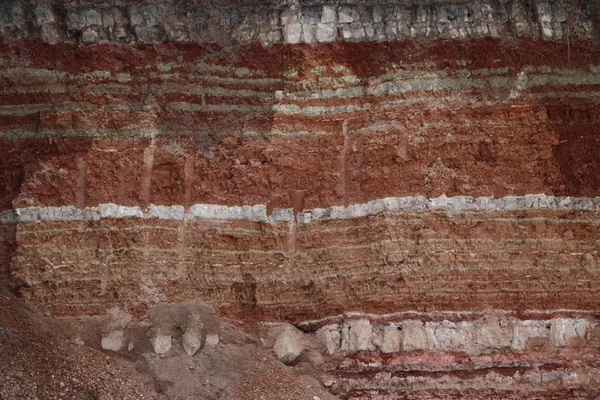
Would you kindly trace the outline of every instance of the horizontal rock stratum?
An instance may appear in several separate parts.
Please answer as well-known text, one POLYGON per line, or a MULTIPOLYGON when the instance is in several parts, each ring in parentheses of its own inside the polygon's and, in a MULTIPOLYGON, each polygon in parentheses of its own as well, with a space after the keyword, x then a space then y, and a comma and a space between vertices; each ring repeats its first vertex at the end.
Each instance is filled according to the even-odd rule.
POLYGON ((270 0, 260 1, 255 0, 232 2, 219 0, 165 1, 100 1, 80 0, 27 2, 16 0, 7 0, 0 8, 0 30, 6 36, 13 38, 38 37, 47 42, 69 41, 90 44, 107 41, 148 44, 166 42, 231 43, 259 42, 263 45, 330 42, 337 41, 387 41, 408 39, 445 37, 452 38, 504 37, 508 35, 516 37, 530 36, 553 40, 590 39, 597 35, 597 6, 589 2, 565 1, 520 1, 461 0, 449 2, 439 1, 383 0, 355 1, 291 0, 278 2, 270 0))
POLYGON ((600 302, 600 9, 594 2, 564 1, 239 1, 8 1, 0 7, 0 280, 51 317, 101 317, 117 309, 140 320, 157 304, 201 301, 213 305, 219 314, 246 323, 293 323, 321 344, 328 390, 342 398, 594 398, 600 395, 600 302))

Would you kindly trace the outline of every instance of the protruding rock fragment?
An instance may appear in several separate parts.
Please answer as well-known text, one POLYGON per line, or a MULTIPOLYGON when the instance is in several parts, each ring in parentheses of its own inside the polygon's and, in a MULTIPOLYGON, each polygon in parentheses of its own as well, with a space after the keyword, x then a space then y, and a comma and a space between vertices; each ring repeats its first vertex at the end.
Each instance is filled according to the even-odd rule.
POLYGON ((201 333, 200 329, 196 327, 192 327, 187 329, 182 338, 182 342, 185 352, 191 357, 200 349, 201 345, 201 333))
POLYGON ((303 349, 299 341, 295 340, 295 338, 286 335, 277 340, 273 348, 276 356, 281 362, 286 363, 292 363, 298 358, 301 353, 303 349))
POLYGON ((383 331, 383 337, 380 349, 382 353, 392 353, 399 352, 401 347, 402 337, 401 331, 397 329, 391 329, 383 331))
POLYGON ((121 330, 113 331, 102 337, 101 341, 101 345, 102 349, 117 352, 123 349, 125 345, 125 333, 121 330))
POLYGON ((185 352, 191 357, 201 348, 202 344, 202 337, 203 323, 201 322, 200 315, 194 312, 188 314, 188 326, 182 338, 182 342, 185 352))
POLYGON ((341 343, 341 335, 338 324, 334 324, 332 325, 328 325, 323 327, 316 333, 315 337, 326 349, 329 354, 333 354, 339 351, 341 343))
POLYGON ((365 319, 358 320, 348 321, 344 324, 342 331, 342 344, 341 346, 342 350, 355 351, 374 351, 375 347, 372 342, 373 329, 369 320, 365 319))
POLYGON ((425 329, 430 349, 441 351, 454 350, 469 351, 470 344, 472 343, 472 325, 463 323, 456 323, 446 320, 438 322, 425 322, 425 329))
POLYGON ((160 334, 156 334, 152 339, 152 344, 155 354, 164 354, 168 352, 171 348, 172 344, 172 338, 170 335, 160 334))
POLYGON ((407 351, 418 350, 423 350, 427 349, 428 345, 427 335, 422 322, 420 321, 406 321, 403 325, 403 335, 402 346, 403 350, 407 351))
POLYGON ((335 380, 328 378, 323 381, 323 385, 327 388, 329 388, 333 386, 335 382, 335 380))
POLYGON ((293 363, 300 355, 305 348, 303 333, 293 326, 291 325, 285 325, 278 335, 273 348, 274 353, 279 360, 284 363, 293 363))
POLYGON ((568 345, 571 340, 577 337, 583 337, 589 328, 589 322, 584 320, 577 320, 561 318, 558 318, 551 321, 549 336, 549 338, 553 345, 558 347, 568 345))
POLYGON ((510 345, 510 341, 508 329, 508 323, 499 318, 493 316, 489 316, 475 325, 474 334, 474 339, 477 346, 477 351, 482 351, 497 350, 511 346, 510 345))
POLYGON ((511 347, 518 351, 524 351, 528 340, 543 338, 547 340, 550 329, 549 325, 543 321, 528 320, 522 321, 515 321, 517 320, 511 322, 512 331, 512 336, 511 347))

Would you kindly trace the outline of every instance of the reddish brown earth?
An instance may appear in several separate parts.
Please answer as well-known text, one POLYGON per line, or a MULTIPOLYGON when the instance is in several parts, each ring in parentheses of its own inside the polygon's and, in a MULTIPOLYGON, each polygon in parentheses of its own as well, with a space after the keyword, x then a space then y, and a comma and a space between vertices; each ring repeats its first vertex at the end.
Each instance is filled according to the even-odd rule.
MULTIPOLYGON (((510 100, 511 83, 525 67, 565 69, 565 74, 587 73, 600 56, 596 44, 582 42, 570 44, 570 60, 565 60, 566 44, 484 39, 467 43, 443 42, 419 45, 409 42, 340 45, 252 47, 236 50, 168 45, 140 48, 111 45, 78 48, 64 44, 60 51, 46 44, 4 41, 0 49, 7 67, 16 68, 24 63, 73 76, 50 84, 24 72, 4 79, 11 92, 37 90, 33 93, 3 94, 1 103, 15 107, 33 104, 32 111, 2 114, 1 119, 4 186, 3 207, 43 205, 54 206, 70 204, 89 205, 111 202, 124 205, 147 204, 257 204, 276 200, 280 207, 289 207, 294 190, 303 190, 306 208, 363 202, 382 197, 420 194, 433 197, 440 195, 502 196, 535 193, 594 197, 599 193, 597 149, 598 111, 594 94, 599 84, 566 86, 549 83, 527 91, 522 97, 510 100), (340 79, 348 75, 357 76, 359 87, 367 88, 401 63, 421 74, 440 71, 456 80, 465 68, 455 64, 464 62, 469 72, 492 66, 503 71, 495 76, 508 79, 509 87, 488 87, 492 82, 463 90, 422 91, 344 99, 315 100, 303 98, 275 102, 275 91, 294 92, 327 78, 340 79), (332 106, 370 104, 370 110, 321 116, 287 115, 267 108, 291 102, 300 106, 332 106), (265 98, 197 95, 188 92, 191 83, 206 92, 205 85, 265 93, 265 98), (157 134, 151 167, 142 160, 150 145, 149 138, 89 138, 99 128, 111 136, 139 135, 131 130, 149 129, 157 134), (206 77, 193 69, 199 62, 228 70, 206 77), (244 66, 261 82, 245 84, 233 68, 244 66), (175 111, 170 104, 181 101, 201 107, 198 111, 175 111), (315 66, 344 67, 344 72, 315 74, 315 66), (241 106, 241 111, 209 111, 211 106, 241 106), (176 63, 166 75, 157 70, 157 64, 176 63), (116 83, 115 73, 131 74, 130 82, 116 83), (106 78, 82 75, 93 70, 108 71, 106 78), (273 132, 310 132, 306 135, 276 136, 273 132), (564 103, 549 94, 559 91, 570 98, 564 103), (382 103, 391 101, 408 101, 390 109, 382 103), (286 69, 299 72, 292 78, 282 78, 286 69), (344 147, 343 122, 347 123, 348 141, 344 147), (454 96, 454 98, 431 104, 425 101, 454 96), (344 177, 340 177, 340 156, 344 161, 344 177), (440 177, 427 176, 441 168, 440 177), (436 66, 423 68, 425 61, 436 66), (370 58, 360 57, 368 50, 370 58)), ((320 90, 340 85, 317 84, 320 90)))
POLYGON ((351 311, 386 313, 401 311, 480 311, 498 309, 525 312, 529 310, 596 310, 598 288, 598 215, 587 212, 524 211, 520 212, 448 216, 444 213, 388 215, 297 225, 289 232, 288 223, 272 224, 246 221, 171 221, 128 219, 116 220, 20 223, 16 236, 19 248, 12 260, 14 278, 30 286, 22 290, 27 299, 55 315, 100 315, 115 304, 143 316, 148 304, 147 298, 162 298, 174 301, 196 298, 213 304, 227 314, 250 320, 285 320, 296 322, 351 311))
MULTIPOLYGON (((247 399, 337 397, 350 399, 425 398, 594 398, 600 395, 599 333, 600 251, 600 55, 597 10, 577 3, 511 2, 493 5, 501 29, 499 34, 462 33, 454 39, 442 32, 399 40, 345 39, 344 29, 365 29, 351 12, 336 8, 336 39, 330 43, 296 43, 287 23, 282 22, 283 42, 172 39, 171 27, 155 29, 150 12, 136 26, 135 7, 127 10, 129 40, 108 37, 96 23, 77 28, 68 16, 75 9, 94 21, 93 4, 55 3, 41 12, 32 1, 24 15, 31 23, 20 26, 11 2, 0 7, 0 284, 13 292, 0 294, 0 396, 7 398, 232 398, 247 399), (221 335, 221 346, 189 358, 180 345, 185 330, 179 326, 172 334, 175 345, 166 355, 155 355, 149 343, 155 332, 146 324, 154 307, 194 300, 213 306, 221 317, 235 319, 221 335), (315 339, 328 323, 341 326, 334 353, 323 343, 286 367, 274 360, 257 337, 258 323, 284 322, 296 324, 315 339), (486 351, 466 351, 462 343, 466 324, 476 324, 491 313, 511 319, 516 327, 486 351), (556 197, 556 203, 456 210, 436 203, 457 196, 505 198, 542 194, 556 197), (113 331, 102 325, 116 309, 136 320, 126 328, 141 347, 100 353, 100 338, 113 331), (351 211, 385 198, 421 196, 431 205, 363 213, 351 211), (379 334, 408 321, 420 321, 420 340, 403 331, 387 352, 379 334), (365 339, 346 323, 360 317, 369 320, 380 332, 365 339), (207 387, 200 381, 214 368, 218 373, 207 387), (255 214, 242 214, 235 206, 257 206, 255 214), (448 332, 427 323, 457 323, 448 332), (85 334, 84 345, 76 343, 75 327, 85 334), (199 217, 193 211, 211 209, 199 217)), ((417 29, 444 15, 437 3, 426 10, 414 7, 409 26, 417 29)), ((308 22, 314 3, 301 1, 308 22)))
MULTIPOLYGON (((3 118, 4 207, 125 205, 264 204, 271 210, 276 207, 310 208, 360 203, 389 196, 503 196, 535 193, 592 197, 598 195, 598 109, 594 94, 599 84, 579 84, 597 76, 593 66, 600 53, 595 43, 579 42, 570 44, 482 39, 465 42, 346 44, 257 47, 234 49, 169 44, 150 47, 102 45, 92 48, 3 40, 4 63, 14 68, 25 64, 65 78, 45 78, 27 69, 6 79, 8 91, 21 93, 3 96, 10 109, 3 118), (427 83, 431 74, 448 77, 448 88, 319 100, 297 95, 276 101, 277 93, 350 87, 368 88, 385 81, 390 73, 422 76, 427 83), (368 110, 309 116, 276 111, 286 103, 303 107, 368 106, 368 110), (543 83, 529 89, 514 89, 522 70, 543 83), (174 111, 180 103, 200 106, 198 111, 174 111), (210 96, 235 89, 244 97, 210 96), (564 76, 578 84, 572 85, 552 83, 564 76), (225 107, 224 111, 202 111, 212 104, 225 107), (195 70, 202 63, 209 65, 210 75, 195 70), (490 78, 482 68, 492 65, 497 72, 490 78), (31 103, 40 111, 17 111, 31 103), (97 129, 104 129, 101 137, 85 137, 97 129), (349 75, 359 83, 348 85, 342 80, 349 75), (242 65, 252 82, 240 77, 242 65), (508 79, 505 87, 492 79, 508 79), (292 78, 285 78, 289 70, 298 71, 292 78)), ((239 221, 235 225, 207 222, 147 221, 49 222, 3 226, 4 247, 17 249, 11 261, 13 279, 26 285, 26 298, 59 315, 100 314, 115 304, 143 312, 143 296, 137 286, 141 276, 151 280, 168 299, 201 298, 244 318, 298 321, 342 312, 345 308, 366 311, 505 309, 596 309, 597 254, 595 213, 524 212, 470 217, 427 214, 417 220, 379 216, 293 227, 239 221), (561 297, 566 289, 573 294, 566 301, 561 297), (463 271, 443 272, 459 265, 463 271)))
MULTIPOLYGON (((39 314, 8 292, 2 289, 0 298, 0 399, 63 399, 92 400, 117 399, 204 399, 233 398, 243 400, 257 399, 276 400, 284 398, 310 399, 317 395, 324 400, 330 400, 334 398, 323 390, 318 382, 299 367, 294 369, 284 366, 266 351, 257 346, 258 339, 255 334, 245 332, 231 323, 223 322, 220 348, 202 350, 192 361, 183 351, 171 352, 168 357, 144 356, 143 348, 117 356, 99 351, 99 344, 91 339, 99 332, 80 322, 66 325, 39 314), (81 336, 90 341, 86 347, 81 340, 81 336)), ((135 340, 142 342, 147 339, 142 336, 135 340)))

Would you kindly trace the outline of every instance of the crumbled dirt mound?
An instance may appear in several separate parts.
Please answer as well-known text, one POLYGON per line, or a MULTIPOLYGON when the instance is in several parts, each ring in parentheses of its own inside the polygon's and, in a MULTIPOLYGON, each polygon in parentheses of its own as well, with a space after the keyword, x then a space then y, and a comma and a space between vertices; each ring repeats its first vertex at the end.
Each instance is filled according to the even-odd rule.
POLYGON ((336 398, 324 390, 316 379, 308 375, 298 377, 294 373, 294 368, 288 367, 280 363, 271 355, 251 344, 227 344, 216 350, 206 350, 190 358, 182 350, 177 350, 166 358, 152 357, 148 364, 159 382, 166 398, 173 399, 219 399, 262 400, 303 399, 312 400, 316 397, 323 400, 336 398))
POLYGON ((217 346, 203 349, 191 358, 177 345, 163 357, 150 352, 132 352, 122 355, 100 351, 86 345, 75 343, 63 324, 42 315, 30 308, 8 291, 0 288, 0 399, 72 399, 83 400, 136 399, 235 399, 246 400, 305 399, 312 400, 316 397, 323 400, 336 398, 323 390, 318 380, 308 375, 297 376, 307 371, 306 365, 287 367, 276 360, 274 356, 260 347, 255 336, 244 332, 233 324, 221 322, 221 343, 217 346))
POLYGON ((0 293, 0 398, 7 399, 104 399, 157 399, 161 398, 152 388, 145 386, 136 373, 124 363, 98 351, 69 341, 62 337, 54 322, 27 308, 22 302, 3 289, 0 293))

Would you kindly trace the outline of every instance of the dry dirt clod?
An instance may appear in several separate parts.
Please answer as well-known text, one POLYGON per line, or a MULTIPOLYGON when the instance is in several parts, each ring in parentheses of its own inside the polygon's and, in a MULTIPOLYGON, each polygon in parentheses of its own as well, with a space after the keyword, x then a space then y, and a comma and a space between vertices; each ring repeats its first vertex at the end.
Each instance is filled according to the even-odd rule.
POLYGON ((218 334, 207 334, 205 340, 205 345, 208 347, 213 347, 218 346, 220 341, 219 336, 218 334))

